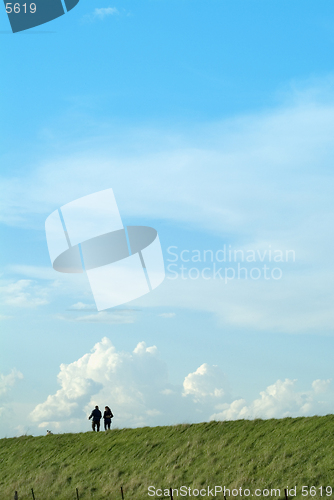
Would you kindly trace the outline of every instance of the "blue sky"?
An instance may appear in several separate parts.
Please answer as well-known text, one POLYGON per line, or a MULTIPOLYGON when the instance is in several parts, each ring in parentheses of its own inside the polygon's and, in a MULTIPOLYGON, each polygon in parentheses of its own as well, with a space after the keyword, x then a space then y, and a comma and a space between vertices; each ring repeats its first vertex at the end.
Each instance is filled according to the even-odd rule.
MULTIPOLYGON (((0 258, 1 334, 0 365, 0 436, 46 433, 46 428, 59 432, 88 429, 86 415, 93 404, 112 406, 117 426, 155 425, 215 418, 261 418, 330 413, 334 403, 332 376, 334 268, 332 261, 334 92, 333 87, 334 8, 329 2, 245 1, 107 1, 81 2, 71 12, 45 25, 12 35, 4 8, 0 17, 1 57, 1 134, 0 211, 1 233, 0 258), (168 277, 152 293, 114 310, 97 313, 85 276, 63 276, 51 269, 43 225, 48 215, 64 204, 84 195, 112 187, 124 224, 150 225, 159 231, 168 277), (208 278, 191 279, 188 273, 191 266, 202 272, 206 262, 181 262, 181 250, 216 252, 224 247, 257 254, 256 262, 247 264, 247 269, 275 266, 268 260, 269 250, 293 250, 296 259, 276 263, 282 278, 236 279, 213 279, 214 265, 224 268, 231 264, 209 262, 208 278), (168 269, 171 245, 179 256, 176 269, 179 274, 181 264, 187 267, 186 279, 173 279, 168 269)), ((227 273, 237 272, 237 261, 227 273)))

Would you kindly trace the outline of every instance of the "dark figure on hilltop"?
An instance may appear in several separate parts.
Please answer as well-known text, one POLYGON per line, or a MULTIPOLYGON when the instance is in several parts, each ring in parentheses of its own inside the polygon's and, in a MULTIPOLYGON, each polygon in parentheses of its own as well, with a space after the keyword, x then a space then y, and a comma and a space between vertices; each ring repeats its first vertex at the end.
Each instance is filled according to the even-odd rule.
POLYGON ((113 419, 113 414, 111 410, 107 405, 105 408, 105 410, 103 415, 104 423, 104 428, 106 432, 107 429, 110 430, 111 420, 112 417, 113 419))
POLYGON ((101 411, 99 410, 98 406, 95 406, 95 409, 92 411, 90 416, 89 417, 90 420, 92 417, 92 428, 94 432, 95 430, 95 425, 97 428, 97 432, 99 432, 100 428, 100 421, 102 417, 101 411))

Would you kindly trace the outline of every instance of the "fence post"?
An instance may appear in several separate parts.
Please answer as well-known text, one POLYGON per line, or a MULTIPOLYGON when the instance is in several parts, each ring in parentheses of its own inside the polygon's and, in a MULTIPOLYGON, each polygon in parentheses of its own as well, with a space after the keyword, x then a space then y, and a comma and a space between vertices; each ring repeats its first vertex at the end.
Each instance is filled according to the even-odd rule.
POLYGON ((171 487, 170 489, 170 496, 171 500, 173 500, 172 489, 171 487))
POLYGON ((121 492, 122 500, 124 500, 123 489, 122 485, 120 489, 121 489, 121 492))
POLYGON ((76 494, 77 500, 79 500, 79 495, 78 488, 76 488, 76 494))
POLYGON ((288 500, 287 489, 284 489, 285 497, 286 500, 288 500))
POLYGON ((18 493, 19 492, 15 491, 14 496, 14 500, 18 500, 18 493))
POLYGON ((31 492, 32 494, 33 500, 35 500, 35 498, 33 488, 31 488, 31 492))

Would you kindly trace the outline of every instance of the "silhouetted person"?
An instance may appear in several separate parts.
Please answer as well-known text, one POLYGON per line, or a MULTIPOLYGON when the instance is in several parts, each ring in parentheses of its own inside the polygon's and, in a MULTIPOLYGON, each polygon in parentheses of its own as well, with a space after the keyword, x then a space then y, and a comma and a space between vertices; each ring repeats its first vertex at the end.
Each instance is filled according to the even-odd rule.
POLYGON ((102 417, 101 411, 99 410, 98 406, 95 406, 95 409, 92 411, 90 416, 89 417, 90 420, 92 417, 92 428, 94 432, 95 430, 95 425, 97 428, 97 432, 99 432, 100 428, 100 421, 102 417))
POLYGON ((107 405, 105 408, 105 410, 103 415, 104 423, 104 428, 106 432, 107 429, 110 430, 111 420, 112 417, 113 419, 113 414, 111 410, 107 405))

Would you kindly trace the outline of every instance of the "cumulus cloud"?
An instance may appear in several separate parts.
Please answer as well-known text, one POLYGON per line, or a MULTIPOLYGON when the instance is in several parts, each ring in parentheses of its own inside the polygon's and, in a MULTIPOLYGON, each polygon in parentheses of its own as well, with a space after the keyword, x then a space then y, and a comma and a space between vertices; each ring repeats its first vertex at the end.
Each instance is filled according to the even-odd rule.
POLYGON ((224 401, 223 377, 218 368, 204 365, 197 371, 186 377, 182 394, 182 385, 173 385, 169 382, 167 364, 161 360, 156 346, 148 346, 143 342, 139 342, 132 352, 118 352, 108 338, 103 338, 93 349, 78 360, 68 365, 61 364, 58 376, 60 388, 57 392, 35 407, 30 416, 33 421, 41 427, 50 426, 69 429, 85 429, 85 418, 96 404, 100 406, 109 405, 115 414, 115 424, 123 426, 157 425, 198 420, 207 420, 215 406, 208 404, 208 398, 213 398, 215 403, 224 401))
POLYGON ((204 363, 194 372, 187 375, 183 383, 183 389, 184 387, 183 395, 185 396, 189 395, 193 396, 195 401, 199 401, 203 398, 211 397, 216 398, 220 398, 226 395, 227 389, 227 379, 218 366, 209 366, 208 364, 204 363))
POLYGON ((297 391, 296 386, 297 380, 284 379, 284 381, 278 380, 260 393, 260 397, 248 404, 245 399, 238 399, 229 404, 222 404, 220 413, 215 413, 209 417, 213 420, 233 420, 237 419, 270 418, 278 418, 304 416, 308 416, 316 414, 321 415, 332 412, 334 400, 334 394, 330 387, 330 380, 317 380, 312 383, 312 388, 307 391, 297 391), (323 394, 319 400, 319 394, 323 394))
POLYGON ((92 351, 68 365, 62 364, 58 376, 60 389, 34 408, 29 417, 40 428, 48 427, 65 431, 88 430, 87 417, 96 404, 102 409, 106 404, 111 407, 115 416, 114 425, 124 427, 134 427, 148 425, 168 425, 184 422, 265 418, 278 418, 316 415, 323 415, 331 412, 334 404, 334 394, 330 380, 315 380, 309 390, 299 390, 295 379, 278 380, 260 393, 259 397, 250 402, 245 398, 231 399, 228 380, 219 367, 205 363, 184 377, 183 384, 170 384, 167 365, 160 357, 157 346, 147 346, 145 342, 139 342, 132 352, 118 351, 106 336, 93 347, 92 351))
POLYGON ((326 393, 329 389, 330 383, 331 385, 331 379, 323 380, 318 379, 312 382, 312 387, 314 391, 315 395, 316 394, 326 393))

